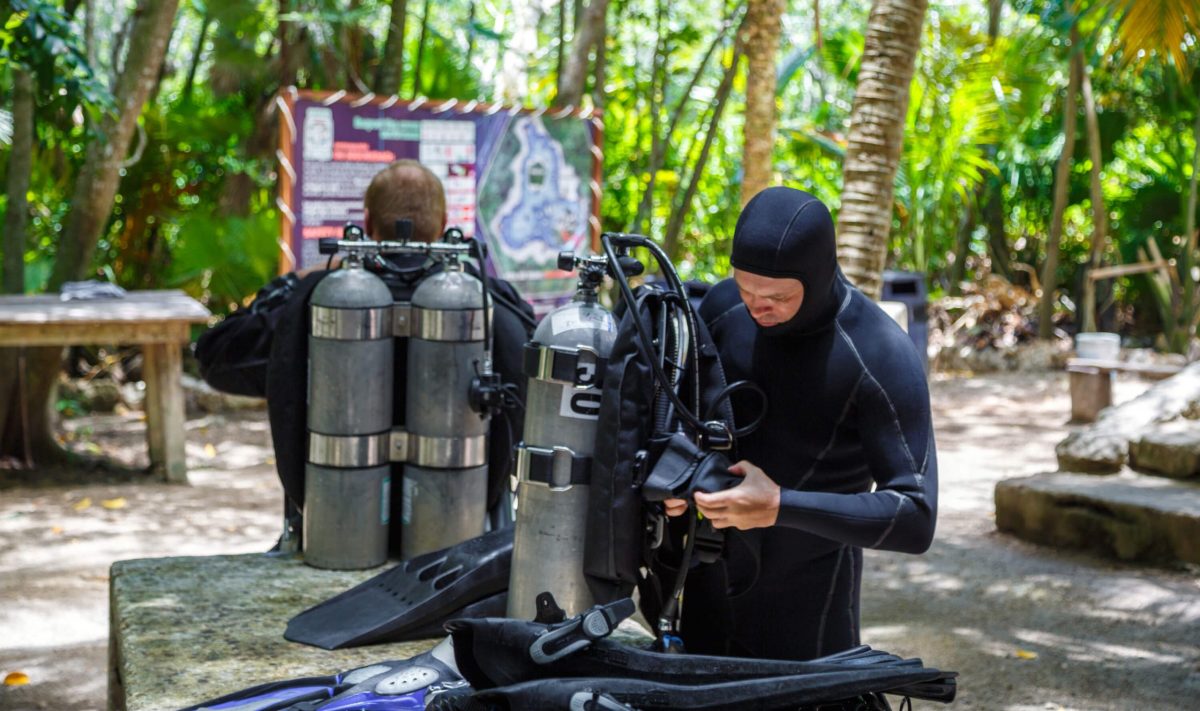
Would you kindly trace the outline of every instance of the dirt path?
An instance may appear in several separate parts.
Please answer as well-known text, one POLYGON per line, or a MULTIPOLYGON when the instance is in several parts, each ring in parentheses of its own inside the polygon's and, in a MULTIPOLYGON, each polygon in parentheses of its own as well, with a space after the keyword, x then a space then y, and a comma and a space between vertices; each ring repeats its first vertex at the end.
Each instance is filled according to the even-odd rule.
MULTIPOLYGON (((924 557, 869 552, 863 593, 864 642, 963 673, 957 708, 1011 709, 1191 709, 1200 691, 1200 580, 1197 571, 1133 567, 1027 545, 994 532, 992 487, 1000 479, 1054 468, 1053 445, 1066 433, 1066 379, 1062 373, 947 380, 933 383, 941 478, 939 530, 934 548, 924 557)), ((107 570, 114 560, 152 556, 255 552, 267 549, 277 537, 280 500, 264 414, 235 415, 189 420, 188 449, 192 487, 176 487, 119 477, 100 483, 0 488, 0 676, 18 670, 30 675, 30 685, 0 688, 0 709, 100 709, 105 701, 107 637, 107 570)), ((90 441, 132 465, 145 465, 141 423, 135 416, 112 416, 68 422, 78 442, 90 441)), ((1136 395, 1145 385, 1119 381, 1117 399, 1136 395)), ((0 471, 0 486, 13 477, 0 471)))

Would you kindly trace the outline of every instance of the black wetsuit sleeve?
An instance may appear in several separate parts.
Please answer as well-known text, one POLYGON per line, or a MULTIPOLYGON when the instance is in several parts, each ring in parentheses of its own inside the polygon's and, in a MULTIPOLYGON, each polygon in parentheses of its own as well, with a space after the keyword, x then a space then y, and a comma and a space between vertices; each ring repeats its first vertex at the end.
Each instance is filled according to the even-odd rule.
POLYGON ((873 372, 864 366, 852 405, 845 416, 854 417, 866 461, 875 484, 875 491, 853 494, 782 490, 777 524, 805 531, 851 545, 920 554, 931 545, 936 521, 937 469, 927 383, 922 368, 915 358, 900 357, 873 372))
POLYGON ((219 323, 202 334, 197 341, 195 352, 202 376, 209 385, 220 391, 241 395, 265 397, 268 367, 274 334, 287 304, 299 281, 293 272, 273 280, 260 290, 250 305, 232 312, 219 323))

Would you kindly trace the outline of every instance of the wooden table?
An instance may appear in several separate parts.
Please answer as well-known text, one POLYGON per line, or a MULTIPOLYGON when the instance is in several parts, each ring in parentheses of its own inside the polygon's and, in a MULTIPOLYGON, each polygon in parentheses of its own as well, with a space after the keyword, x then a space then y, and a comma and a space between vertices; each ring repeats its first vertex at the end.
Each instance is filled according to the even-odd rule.
POLYGON ((149 454, 152 469, 164 476, 167 481, 186 483, 184 404, 181 377, 182 367, 181 346, 189 342, 191 324, 206 323, 212 314, 202 305, 179 290, 129 291, 124 298, 62 301, 57 294, 0 297, 0 347, 102 344, 140 345, 143 353, 143 374, 146 385, 145 405, 149 454))

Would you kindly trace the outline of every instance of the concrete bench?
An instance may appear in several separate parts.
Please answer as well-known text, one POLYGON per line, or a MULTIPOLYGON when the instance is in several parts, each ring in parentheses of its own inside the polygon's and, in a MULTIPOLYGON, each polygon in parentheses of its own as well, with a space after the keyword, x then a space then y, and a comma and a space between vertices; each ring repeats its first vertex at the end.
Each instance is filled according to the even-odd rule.
POLYGON ((1095 421, 1100 411, 1112 404, 1112 383, 1115 373, 1120 372, 1134 373, 1151 380, 1162 380, 1177 374, 1183 367, 1175 365, 1130 363, 1121 361, 1077 358, 1071 358, 1066 365, 1069 374, 1071 402, 1071 421, 1076 422, 1087 423, 1095 421))
POLYGON ((264 682, 331 674, 375 661, 407 658, 431 648, 436 640, 372 646, 332 652, 287 641, 282 636, 290 617, 381 572, 382 568, 364 571, 324 571, 304 565, 298 556, 279 557, 252 555, 142 559, 117 562, 111 567, 108 708, 113 711, 155 711, 185 707, 264 682))
POLYGON ((131 291, 124 298, 62 301, 57 294, 0 297, 0 347, 59 346, 98 344, 140 345, 143 355, 143 374, 146 385, 145 405, 149 456, 152 468, 171 482, 186 483, 184 401, 181 381, 182 367, 181 347, 190 341, 190 329, 193 324, 205 323, 212 314, 203 306, 179 290, 131 291))

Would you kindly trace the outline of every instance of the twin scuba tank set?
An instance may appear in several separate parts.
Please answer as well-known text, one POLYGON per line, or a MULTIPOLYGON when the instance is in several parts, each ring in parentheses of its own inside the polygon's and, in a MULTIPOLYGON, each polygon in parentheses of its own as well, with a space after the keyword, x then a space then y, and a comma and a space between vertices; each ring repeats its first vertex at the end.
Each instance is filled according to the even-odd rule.
MULTIPOLYGON (((345 240, 322 240, 321 253, 346 252, 342 267, 321 282, 311 298, 309 441, 303 538, 306 563, 322 568, 367 568, 386 560, 391 462, 404 462, 402 558, 449 547, 484 533, 489 415, 497 410, 499 379, 492 371, 487 285, 462 269, 463 258, 478 259, 480 276, 486 281, 482 245, 456 237, 438 243, 364 241, 361 231, 348 226, 345 240), (395 304, 384 281, 363 267, 366 255, 421 254, 442 262, 443 269, 422 279, 409 304, 395 304), (406 428, 393 430, 391 392, 393 338, 408 336, 406 428)), ((544 316, 523 351, 523 369, 527 382, 523 437, 515 450, 516 516, 508 594, 508 617, 532 619, 538 594, 549 591, 569 614, 578 614, 596 603, 585 572, 591 481, 606 369, 618 332, 618 321, 597 297, 606 276, 616 281, 627 309, 639 303, 627 282, 644 268, 628 251, 635 247, 649 248, 675 297, 649 328, 637 314, 635 345, 655 371, 654 433, 667 443, 638 483, 647 502, 735 485, 736 478, 724 471, 729 462, 712 450, 731 446, 731 419, 697 418, 683 401, 701 402, 698 368, 691 368, 694 383, 684 378, 697 349, 697 321, 678 276, 660 248, 644 236, 605 233, 601 238, 604 254, 586 257, 560 253, 558 268, 579 273, 574 300, 544 316)), ((658 622, 661 638, 673 634, 686 566, 686 559, 658 622)), ((694 516, 690 516, 686 558, 697 540, 694 516)), ((728 387, 716 399, 728 398, 728 387)))
MULTIPOLYGON (((441 242, 377 241, 365 238, 360 228, 348 224, 343 239, 321 239, 321 254, 346 253, 341 266, 319 282, 311 295, 307 427, 309 431, 303 518, 304 561, 317 568, 360 569, 381 565, 387 559, 389 526, 402 525, 401 556, 406 559, 477 537, 484 532, 487 502, 487 434, 499 382, 492 369, 490 335, 491 305, 487 294, 482 245, 451 229, 441 242), (443 267, 419 282, 409 303, 396 302, 384 280, 365 268, 365 260, 391 254, 425 255, 443 267), (393 403, 393 366, 395 338, 408 337, 406 403, 393 403), (392 491, 391 464, 404 463, 402 491, 392 491), (391 496, 402 495, 401 521, 390 521, 391 496), (404 407, 405 428, 393 428, 394 407, 404 407), (463 259, 478 260, 480 279, 464 270, 463 259)), ((397 222, 398 235, 409 236, 411 223, 397 222)))

